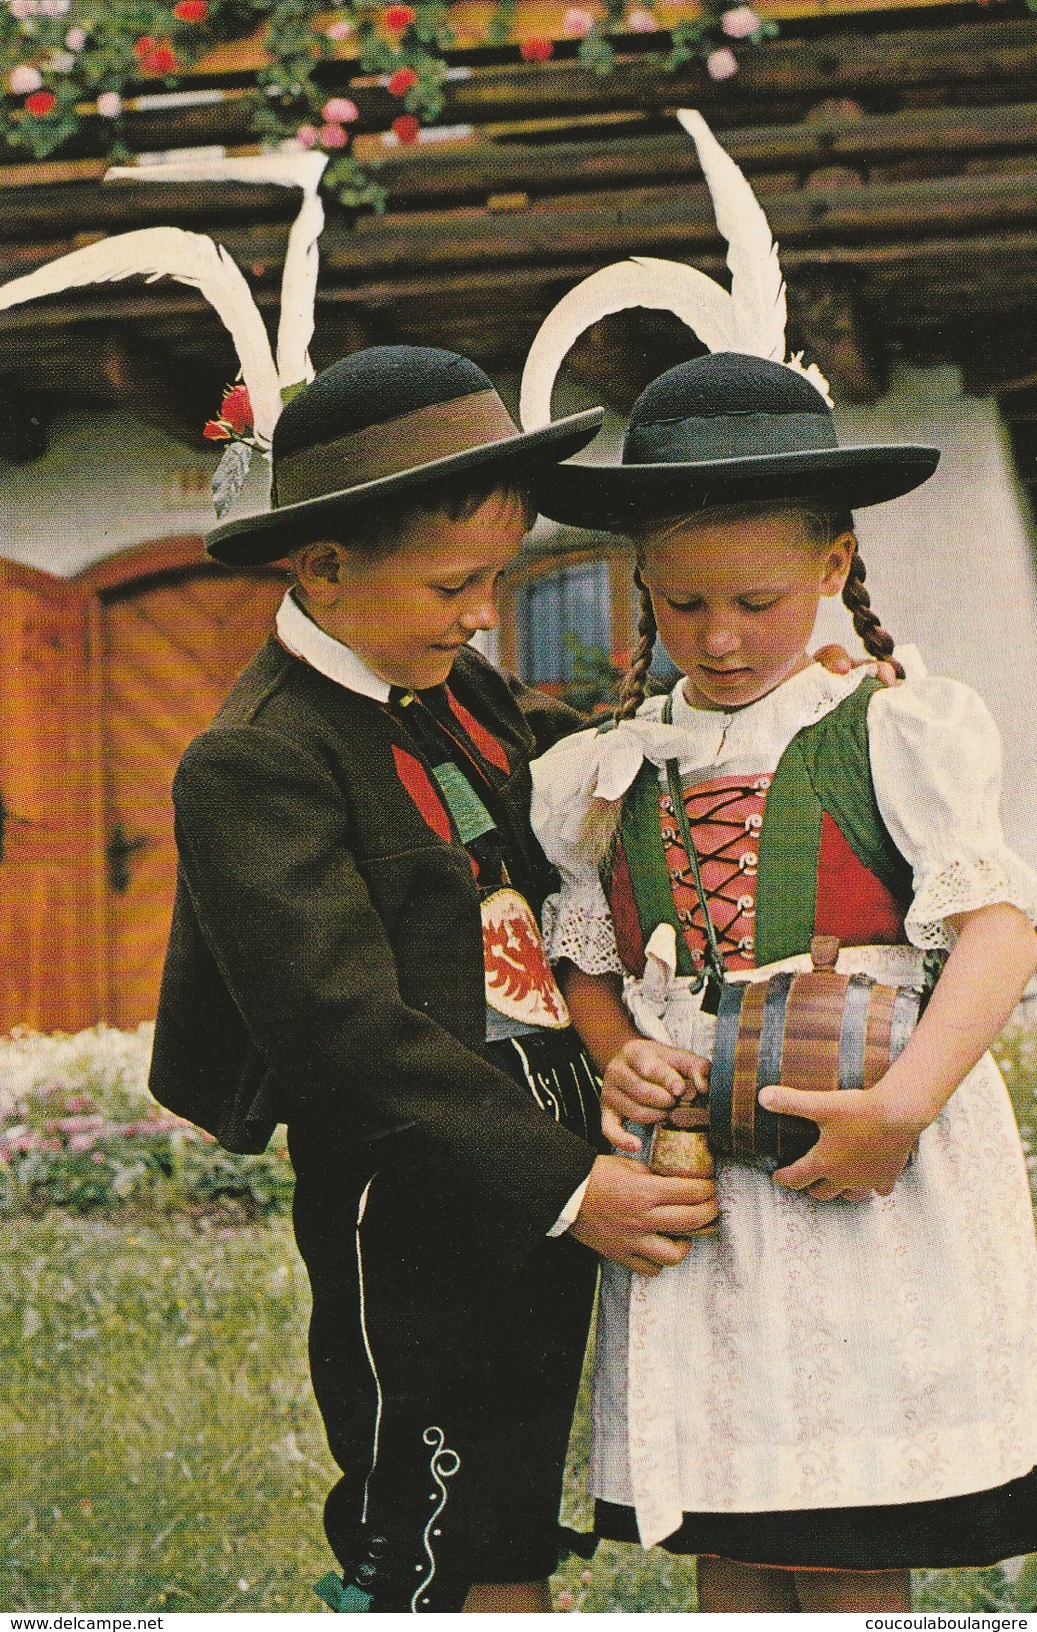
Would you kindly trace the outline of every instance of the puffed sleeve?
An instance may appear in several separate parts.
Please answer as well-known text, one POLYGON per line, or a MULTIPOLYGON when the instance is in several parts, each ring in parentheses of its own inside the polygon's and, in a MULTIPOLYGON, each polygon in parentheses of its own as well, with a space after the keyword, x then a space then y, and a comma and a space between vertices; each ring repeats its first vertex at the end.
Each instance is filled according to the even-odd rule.
MULTIPOLYGON (((592 729, 568 737, 531 765, 532 782, 531 825, 546 855, 561 877, 560 889, 545 900, 542 917, 545 947, 552 962, 566 959, 588 974, 623 973, 610 911, 599 877, 598 866, 603 847, 602 823, 594 821, 592 792, 601 758, 603 736, 592 729)), ((619 814, 617 805, 610 810, 613 820, 619 814)))
POLYGON ((996 903, 1011 903, 1037 921, 1037 876, 1005 843, 1000 817, 1001 745, 996 725, 982 700, 970 688, 950 679, 925 676, 874 694, 869 709, 869 750, 877 803, 892 839, 914 871, 914 897, 904 926, 911 943, 924 948, 947 948, 953 939, 945 926, 946 917, 996 903))

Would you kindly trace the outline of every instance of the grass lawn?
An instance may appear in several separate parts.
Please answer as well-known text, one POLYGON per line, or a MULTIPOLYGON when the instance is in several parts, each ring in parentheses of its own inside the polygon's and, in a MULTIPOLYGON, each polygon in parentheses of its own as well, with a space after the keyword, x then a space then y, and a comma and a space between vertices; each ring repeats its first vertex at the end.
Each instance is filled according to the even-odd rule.
MULTIPOLYGON (((0 1285, 0 1610, 322 1611, 311 1586, 333 1563, 323 1539, 320 1510, 333 1473, 307 1377, 304 1344, 309 1292, 287 1221, 222 1230, 168 1217, 107 1222, 53 1211, 41 1218, 5 1219, 0 1285)), ((560 1606, 591 1611, 694 1608, 693 1572, 685 1562, 609 1545, 589 1565, 573 1559, 556 1580, 560 1606)), ((918 1608, 1037 1610, 1037 1559, 1009 1579, 999 1570, 924 1575, 915 1580, 918 1608)), ((583 1412, 574 1440, 570 1523, 581 1516, 578 1495, 587 1421, 583 1412)))

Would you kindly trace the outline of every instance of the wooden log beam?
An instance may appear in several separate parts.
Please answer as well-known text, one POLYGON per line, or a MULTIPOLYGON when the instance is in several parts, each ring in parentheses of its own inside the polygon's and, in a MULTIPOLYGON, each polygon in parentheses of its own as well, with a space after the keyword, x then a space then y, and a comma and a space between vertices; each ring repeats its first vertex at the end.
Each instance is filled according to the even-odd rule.
POLYGON ((69 240, 82 233, 108 234, 151 225, 177 225, 207 232, 217 231, 223 222, 290 221, 298 209, 298 198, 290 188, 236 183, 157 183, 119 182, 28 188, 0 186, 0 241, 69 240))
MULTIPOLYGON (((424 147, 381 163, 377 172, 394 206, 465 199, 481 204, 491 195, 522 192, 530 197, 663 184, 701 187, 701 172, 693 145, 681 132, 586 143, 569 141, 542 145, 483 142, 444 151, 424 147)), ((992 108, 923 109, 892 115, 726 131, 723 140, 728 152, 748 175, 760 179, 785 170, 804 177, 820 166, 866 166, 917 161, 947 169, 957 161, 1006 160, 1032 155, 1037 169, 1037 102, 992 108)), ((288 189, 230 183, 162 184, 128 181, 98 186, 95 181, 26 187, 22 178, 7 186, 0 171, 0 240, 41 240, 88 231, 115 231, 159 221, 212 231, 215 222, 289 220, 296 206, 288 189)))
MULTIPOLYGON (((388 192, 391 204, 483 198, 490 194, 522 191, 533 197, 562 191, 597 190, 631 185, 692 184, 702 180, 694 145, 680 133, 621 137, 599 142, 521 143, 487 141, 446 151, 420 147, 380 162, 377 176, 388 192)), ((867 165, 915 160, 947 167, 957 160, 1006 155, 1037 154, 1037 101, 992 108, 928 108, 888 115, 870 115, 862 119, 829 118, 814 124, 773 125, 723 131, 723 146, 747 176, 756 178, 777 170, 794 170, 803 175, 823 165, 867 165)))
MULTIPOLYGON (((436 211, 361 218, 352 227, 333 219, 322 237, 322 276, 325 284, 417 272, 429 268, 447 269, 579 261, 596 265, 631 253, 654 253, 695 261, 717 254, 720 245, 711 204, 699 190, 645 189, 561 198, 504 216, 483 210, 436 211)), ((800 190, 768 196, 767 213, 784 253, 810 250, 823 263, 863 264, 885 247, 926 254, 927 239, 1016 232, 1037 226, 1037 170, 1034 174, 971 175, 871 186, 847 186, 825 191, 800 190)), ((220 239, 260 285, 278 282, 287 238, 288 223, 256 222, 245 227, 232 223, 220 232, 220 239)), ((72 241, 0 245, 0 280, 18 276, 76 246, 72 241)))

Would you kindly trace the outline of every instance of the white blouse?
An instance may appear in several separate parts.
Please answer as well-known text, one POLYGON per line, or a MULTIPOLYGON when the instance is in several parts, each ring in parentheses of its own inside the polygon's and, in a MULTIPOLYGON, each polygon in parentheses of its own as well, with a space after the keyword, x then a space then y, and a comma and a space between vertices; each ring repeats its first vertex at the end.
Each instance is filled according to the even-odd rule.
MULTIPOLYGON (((835 708, 857 688, 869 670, 860 667, 841 677, 814 663, 757 702, 731 714, 695 708, 684 699, 682 681, 672 691, 672 725, 662 723, 663 697, 648 698, 635 717, 606 732, 587 730, 564 739, 533 765, 532 825, 548 857, 560 870, 562 886, 544 908, 545 943, 551 959, 567 958, 589 974, 623 973, 598 869, 605 833, 645 759, 659 766, 663 781, 665 760, 677 757, 683 777, 772 772, 793 735, 835 708)), ((914 898, 904 927, 909 940, 919 948, 944 948, 952 944, 946 918, 994 903, 1009 902, 1037 921, 1037 876, 1006 846, 1000 820, 1001 750, 998 731, 983 701, 969 688, 953 680, 928 676, 915 649, 897 651, 909 674, 906 682, 875 693, 868 707, 869 756, 878 807, 895 845, 913 869, 914 898)))

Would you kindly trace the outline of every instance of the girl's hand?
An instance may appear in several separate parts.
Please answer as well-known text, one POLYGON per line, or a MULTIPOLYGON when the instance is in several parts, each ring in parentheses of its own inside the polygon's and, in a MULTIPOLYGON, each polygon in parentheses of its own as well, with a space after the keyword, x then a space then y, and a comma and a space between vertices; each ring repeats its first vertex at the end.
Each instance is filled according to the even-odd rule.
POLYGON ((660 1121, 678 1099, 708 1092, 709 1061, 688 1051, 666 1046, 649 1039, 640 1037, 628 1040, 610 1060, 603 1074, 602 1111, 602 1131, 614 1148, 636 1153, 641 1149, 640 1140, 623 1126, 624 1118, 648 1125, 660 1121))
POLYGON ((868 1091, 808 1092, 780 1085, 762 1089, 759 1101, 766 1109, 815 1121, 821 1130, 818 1142, 798 1161, 773 1173, 774 1181, 790 1189, 809 1190, 814 1199, 829 1200, 840 1196, 854 1200, 866 1199, 872 1192, 888 1196, 911 1156, 922 1128, 893 1113, 878 1088, 868 1091))

